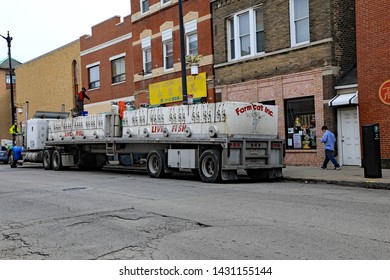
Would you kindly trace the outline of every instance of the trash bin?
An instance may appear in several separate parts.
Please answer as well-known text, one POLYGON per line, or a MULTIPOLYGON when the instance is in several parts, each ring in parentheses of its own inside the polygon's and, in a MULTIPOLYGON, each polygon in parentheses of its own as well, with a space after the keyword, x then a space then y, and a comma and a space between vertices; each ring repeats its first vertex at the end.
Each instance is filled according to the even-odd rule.
POLYGON ((365 178, 382 178, 381 162, 380 147, 380 143, 379 124, 373 124, 369 125, 363 125, 362 129, 363 143, 363 157, 364 174, 365 178))

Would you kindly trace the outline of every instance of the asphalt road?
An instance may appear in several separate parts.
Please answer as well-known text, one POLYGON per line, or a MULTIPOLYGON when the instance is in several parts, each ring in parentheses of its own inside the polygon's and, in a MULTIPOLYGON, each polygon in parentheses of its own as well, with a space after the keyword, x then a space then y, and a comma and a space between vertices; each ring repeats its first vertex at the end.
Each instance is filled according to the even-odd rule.
POLYGON ((311 259, 390 259, 390 192, 385 190, 374 190, 317 184, 308 184, 284 181, 277 182, 255 183, 244 177, 238 182, 219 184, 206 184, 191 176, 175 176, 170 179, 151 179, 145 173, 108 171, 95 172, 74 170, 60 171, 45 171, 40 166, 28 165, 12 169, 7 165, 0 165, 0 259, 45 259, 49 260, 88 259, 175 259, 179 260, 200 259, 266 259, 270 260, 311 259))

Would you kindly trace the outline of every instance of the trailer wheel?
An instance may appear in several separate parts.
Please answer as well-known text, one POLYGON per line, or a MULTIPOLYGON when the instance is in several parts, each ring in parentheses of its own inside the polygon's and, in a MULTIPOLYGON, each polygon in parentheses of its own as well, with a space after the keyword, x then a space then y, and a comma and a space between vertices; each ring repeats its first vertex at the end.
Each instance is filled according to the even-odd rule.
POLYGON ((167 176, 164 169, 165 161, 165 155, 163 151, 152 151, 148 154, 147 159, 147 171, 150 177, 155 178, 163 178, 167 176))
POLYGON ((15 160, 14 153, 15 152, 11 151, 9 157, 9 163, 11 168, 16 168, 17 166, 17 160, 15 160))
POLYGON ((49 150, 45 150, 43 154, 43 166, 45 170, 49 170, 52 169, 52 155, 53 151, 49 150))
POLYGON ((203 152, 200 157, 199 162, 199 174, 202 180, 207 183, 213 183, 219 181, 221 178, 221 155, 220 151, 214 149, 210 149, 203 152))
POLYGON ((57 171, 62 169, 62 166, 61 155, 60 151, 56 150, 54 150, 52 156, 52 166, 53 170, 57 171))

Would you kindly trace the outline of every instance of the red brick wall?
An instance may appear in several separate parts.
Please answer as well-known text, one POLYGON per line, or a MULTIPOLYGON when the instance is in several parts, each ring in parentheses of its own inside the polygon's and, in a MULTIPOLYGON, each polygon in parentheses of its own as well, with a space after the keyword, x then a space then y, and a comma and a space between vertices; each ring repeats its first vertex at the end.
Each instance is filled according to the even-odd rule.
MULTIPOLYGON (((133 25, 133 40, 135 84, 135 91, 137 99, 148 100, 149 96, 149 85, 157 82, 169 80, 181 77, 181 69, 180 62, 181 54, 180 47, 179 14, 178 5, 175 0, 170 3, 161 7, 160 0, 150 0, 150 9, 148 13, 140 16, 140 1, 131 1, 131 8, 133 15, 132 23, 133 25), (161 27, 167 23, 172 29, 173 51, 174 71, 163 74, 163 55, 161 31, 161 27), (141 72, 143 68, 142 57, 142 45, 141 47, 142 33, 146 31, 150 31, 152 55, 152 76, 141 77, 137 73, 141 72)), ((194 0, 183 1, 183 5, 184 25, 187 19, 192 20, 197 19, 198 43, 198 51, 204 58, 201 63, 199 68, 199 72, 206 72, 208 80, 212 80, 213 76, 212 57, 213 53, 212 40, 212 30, 210 6, 206 1, 194 0)), ((214 86, 211 81, 208 85, 208 93, 207 102, 214 102, 214 86)), ((187 75, 191 74, 187 68, 187 75)))
POLYGON ((379 123, 380 127, 381 145, 381 156, 385 167, 390 168, 390 125, 389 121, 390 109, 390 105, 386 105, 380 101, 378 94, 381 84, 390 78, 390 1, 386 0, 379 0, 375 1, 365 0, 356 0, 357 43, 358 78, 359 96, 359 111, 360 125, 379 123))
POLYGON ((92 33, 90 36, 86 35, 80 38, 81 65, 82 81, 82 86, 88 88, 88 70, 86 66, 93 63, 100 62, 100 88, 90 90, 86 93, 96 102, 105 101, 125 97, 132 96, 134 92, 133 73, 133 61, 132 38, 108 45, 107 43, 117 40, 123 36, 127 36, 132 32, 131 25, 131 16, 125 17, 122 22, 120 17, 116 16, 92 27, 92 33), (126 52, 125 59, 126 82, 113 84, 111 82, 112 75, 111 70, 111 62, 108 58, 118 55, 126 52), (93 49, 97 47, 99 49, 93 49))

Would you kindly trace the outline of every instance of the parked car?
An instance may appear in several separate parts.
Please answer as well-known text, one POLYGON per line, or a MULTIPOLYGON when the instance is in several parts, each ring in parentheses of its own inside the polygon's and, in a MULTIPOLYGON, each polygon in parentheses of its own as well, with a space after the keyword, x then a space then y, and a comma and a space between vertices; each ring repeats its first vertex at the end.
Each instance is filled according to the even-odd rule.
POLYGON ((8 158, 8 151, 6 147, 5 146, 1 146, 0 155, 0 162, 7 164, 9 159, 8 158))

